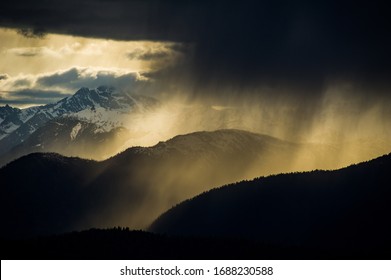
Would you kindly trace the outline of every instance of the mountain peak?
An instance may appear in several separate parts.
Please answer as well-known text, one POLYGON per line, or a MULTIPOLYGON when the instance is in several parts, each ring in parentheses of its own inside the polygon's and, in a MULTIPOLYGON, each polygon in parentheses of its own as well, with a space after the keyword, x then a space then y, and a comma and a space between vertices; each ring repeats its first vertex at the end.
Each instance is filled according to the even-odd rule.
POLYGON ((88 95, 92 93, 103 94, 111 94, 115 91, 116 91, 115 87, 107 85, 101 85, 94 89, 91 89, 87 87, 82 87, 73 95, 83 95, 87 94, 88 95))
POLYGON ((90 89, 86 87, 82 87, 73 95, 79 95, 89 93, 90 89))
POLYGON ((81 88, 72 96, 68 97, 65 101, 66 106, 71 106, 71 110, 69 107, 67 111, 76 112, 89 108, 94 108, 97 106, 108 109, 116 109, 121 108, 118 98, 113 93, 115 92, 115 88, 111 86, 102 85, 94 89, 90 89, 86 87, 81 88))
POLYGON ((0 119, 4 119, 3 120, 13 114, 16 113, 20 112, 20 109, 12 107, 7 104, 4 106, 0 106, 0 119))
POLYGON ((11 110, 16 108, 9 106, 9 104, 4 105, 6 106, 0 106, 0 109, 5 110, 11 110))

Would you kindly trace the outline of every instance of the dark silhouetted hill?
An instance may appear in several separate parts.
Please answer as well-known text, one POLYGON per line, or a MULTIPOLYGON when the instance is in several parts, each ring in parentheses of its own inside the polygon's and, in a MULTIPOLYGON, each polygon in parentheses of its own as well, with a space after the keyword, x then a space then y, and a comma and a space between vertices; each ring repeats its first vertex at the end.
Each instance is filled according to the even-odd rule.
POLYGON ((0 190, 1 194, 1 214, 2 226, 1 235, 10 236, 27 236, 57 232, 65 232, 70 231, 79 226, 84 216, 91 210, 89 185, 90 179, 96 176, 97 169, 96 162, 84 160, 77 158, 68 158, 55 154, 31 154, 13 162, 0 170, 1 186, 0 190))
POLYGON ((331 248, 325 248, 321 249, 301 246, 273 246, 254 240, 233 238, 211 237, 178 237, 168 236, 139 231, 131 231, 127 229, 117 227, 112 229, 91 229, 86 231, 28 239, 0 239, 1 249, 0 253, 1 259, 40 259, 44 260, 53 259, 74 259, 81 260, 86 259, 117 260, 122 259, 126 260, 137 259, 171 259, 175 260, 182 259, 259 259, 378 259, 390 259, 390 253, 387 248, 362 250, 361 248, 345 251, 338 251, 331 248))
POLYGON ((236 237, 255 239, 271 246, 284 247, 312 248, 317 251, 334 250, 336 254, 352 252, 367 252, 372 251, 391 257, 391 229, 389 220, 391 215, 391 154, 370 161, 334 171, 316 171, 278 175, 246 181, 211 190, 176 206, 157 219, 150 227, 151 232, 167 234, 171 236, 236 237))
POLYGON ((214 187, 264 174, 291 170, 291 163, 301 146, 266 136, 238 130, 223 130, 212 132, 200 132, 178 136, 149 148, 134 147, 106 161, 98 162, 66 157, 55 154, 31 154, 14 161, 0 169, 0 204, 2 224, 1 236, 27 236, 56 233, 86 229, 94 227, 103 228, 120 225, 138 229, 144 228, 162 213, 178 203, 214 187))

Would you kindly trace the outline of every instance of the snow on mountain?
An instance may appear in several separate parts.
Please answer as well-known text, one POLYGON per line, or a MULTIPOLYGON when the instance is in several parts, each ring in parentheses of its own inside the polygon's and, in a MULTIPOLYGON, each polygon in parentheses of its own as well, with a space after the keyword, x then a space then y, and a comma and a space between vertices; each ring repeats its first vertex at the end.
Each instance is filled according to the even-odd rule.
MULTIPOLYGON (((154 108, 158 105, 158 101, 152 98, 143 96, 133 96, 126 92, 119 91, 112 87, 106 86, 101 86, 95 89, 81 88, 73 95, 65 98, 55 103, 24 109, 19 109, 8 106, 0 107, 0 155, 6 153, 16 146, 24 142, 36 131, 45 125, 48 121, 64 117, 81 120, 85 122, 92 123, 96 125, 95 133, 109 132, 113 129, 124 126, 126 121, 131 113, 136 112, 142 112, 154 108)), ((76 132, 74 137, 78 137, 76 132)))
POLYGON ((80 122, 78 122, 77 125, 76 125, 73 127, 71 132, 70 135, 72 142, 77 136, 77 135, 79 132, 82 126, 80 122))
POLYGON ((18 109, 10 107, 8 104, 6 106, 0 107, 0 123, 2 122, 8 117, 13 114, 18 112, 20 110, 18 109))
POLYGON ((100 107, 96 107, 92 109, 90 107, 75 113, 70 113, 66 115, 69 117, 76 118, 84 121, 96 124, 98 127, 95 133, 107 132, 116 127, 125 126, 125 119, 127 119, 128 114, 134 110, 131 108, 129 108, 128 111, 123 111, 108 109, 100 107))

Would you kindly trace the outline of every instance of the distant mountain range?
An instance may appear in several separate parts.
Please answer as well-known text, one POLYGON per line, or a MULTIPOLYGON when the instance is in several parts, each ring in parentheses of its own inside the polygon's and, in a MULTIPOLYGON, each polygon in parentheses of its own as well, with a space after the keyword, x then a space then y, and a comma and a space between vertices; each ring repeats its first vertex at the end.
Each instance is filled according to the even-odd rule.
MULTIPOLYGON (((23 109, 13 108, 7 105, 0 108, 0 167, 11 161, 29 153, 40 152, 53 152, 68 156, 75 156, 88 159, 104 160, 132 146, 150 146, 178 135, 191 133, 196 131, 238 128, 246 127, 247 122, 253 122, 251 115, 244 112, 238 107, 221 108, 205 104, 180 104, 170 100, 158 100, 152 97, 137 95, 108 86, 101 86, 95 89, 82 88, 73 95, 65 98, 55 103, 23 109)), ((387 153, 391 148, 391 143, 388 139, 369 135, 366 139, 351 139, 341 143, 313 144, 305 144, 306 148, 302 149, 301 158, 296 157, 295 162, 290 163, 296 167, 298 162, 305 163, 296 170, 309 170, 314 167, 327 169, 342 167, 352 163, 366 160, 387 153), (321 166, 315 165, 313 158, 317 163, 323 162, 321 166)), ((273 130, 272 119, 267 118, 258 120, 268 124, 273 130)), ((267 166, 271 171, 273 166, 267 166)), ((277 167, 276 172, 282 171, 277 167)))
POLYGON ((313 250, 334 251, 337 255, 342 252, 360 255, 364 252, 391 255, 390 220, 391 212, 391 190, 390 185, 391 153, 373 160, 334 171, 318 171, 277 175, 237 183, 211 190, 176 206, 157 219, 150 228, 152 232, 184 237, 205 237, 210 236, 250 238, 277 248, 281 247, 312 248, 313 250))
MULTIPOLYGON (((181 237, 188 244, 204 238, 252 240, 246 247, 254 246, 271 253, 276 247, 289 256, 291 248, 305 248, 306 252, 329 252, 342 249, 344 257, 362 249, 369 254, 381 248, 391 248, 387 219, 391 213, 389 204, 390 190, 388 186, 391 155, 335 171, 317 171, 321 169, 331 170, 388 151, 391 143, 384 139, 361 139, 338 144, 294 143, 269 136, 236 129, 224 129, 184 133, 150 147, 134 146, 123 151, 133 137, 170 135, 179 131, 192 131, 198 127, 212 128, 217 125, 223 127, 236 125, 236 111, 232 114, 227 110, 215 110, 209 106, 181 107, 179 111, 169 112, 170 106, 163 108, 162 102, 150 97, 133 95, 103 85, 95 89, 82 88, 73 95, 55 103, 21 110, 8 106, 0 107, 0 196, 0 217, 2 221, 0 236, 3 240, 58 234, 94 228, 128 227, 132 229, 149 229, 158 235, 146 235, 147 239, 157 237, 164 242, 181 244, 181 237), (174 237, 166 239, 158 234, 167 234, 174 237), (247 181, 257 177, 286 173, 247 181), (239 181, 218 189, 213 188, 239 181)), ((122 237, 135 240, 132 234, 122 237)), ((235 247, 240 250, 242 241, 235 247)), ((110 236, 117 232, 107 231, 110 236)))
MULTIPOLYGON (((15 235, 29 235, 55 233, 86 229, 93 227, 127 226, 131 228, 145 228, 162 212, 182 201, 217 186, 272 173, 288 172, 296 169, 292 164, 303 146, 267 136, 238 130, 220 130, 213 132, 200 132, 178 136, 149 148, 134 147, 107 160, 101 162, 65 157, 58 154, 46 153, 30 154, 8 164, 0 170, 1 216, 3 223, 3 233, 15 235)), ((70 127, 79 121, 75 120, 70 127)))
POLYGON ((101 86, 95 89, 82 88, 73 95, 51 104, 23 109, 13 108, 7 105, 0 108, 0 166, 23 155, 34 152, 58 152, 64 154, 99 159, 107 158, 116 152, 129 139, 128 130, 125 123, 133 114, 142 114, 157 107, 159 103, 156 99, 144 96, 132 95, 107 86, 101 86), (96 153, 90 153, 93 149, 96 153))

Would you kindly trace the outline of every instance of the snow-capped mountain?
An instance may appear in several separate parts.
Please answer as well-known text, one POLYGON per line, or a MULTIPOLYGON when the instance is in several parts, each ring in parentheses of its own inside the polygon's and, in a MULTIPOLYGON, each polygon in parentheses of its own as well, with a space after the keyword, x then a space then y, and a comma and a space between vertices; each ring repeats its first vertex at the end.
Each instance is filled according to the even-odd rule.
MULTIPOLYGON (((143 113, 157 107, 159 103, 156 99, 150 97, 133 95, 120 91, 108 86, 101 86, 95 89, 82 88, 73 95, 65 98, 55 103, 24 109, 13 108, 7 105, 0 108, 0 155, 12 153, 12 150, 19 146, 23 146, 23 149, 18 148, 19 151, 24 150, 23 154, 34 151, 40 146, 41 151, 48 151, 43 147, 53 147, 55 142, 64 144, 66 138, 70 142, 80 143, 75 139, 82 135, 87 139, 86 132, 91 132, 90 139, 101 139, 102 135, 113 135, 112 130, 125 129, 129 114, 139 113, 143 113), (58 133, 59 125, 63 129, 62 133, 58 133), (57 138, 62 134, 62 139, 57 138), (36 142, 39 138, 41 142, 36 142), (28 140, 31 136, 33 139, 28 140), (48 145, 48 141, 52 143, 48 145)), ((19 157, 22 154, 17 153, 19 157)))
POLYGON ((0 140, 6 137, 18 128, 38 111, 38 107, 35 107, 22 110, 17 108, 9 107, 11 106, 7 105, 0 108, 0 140))

